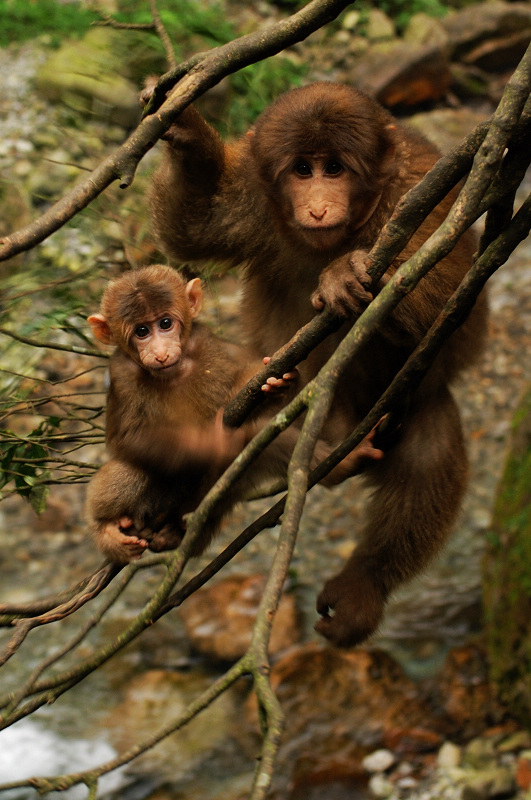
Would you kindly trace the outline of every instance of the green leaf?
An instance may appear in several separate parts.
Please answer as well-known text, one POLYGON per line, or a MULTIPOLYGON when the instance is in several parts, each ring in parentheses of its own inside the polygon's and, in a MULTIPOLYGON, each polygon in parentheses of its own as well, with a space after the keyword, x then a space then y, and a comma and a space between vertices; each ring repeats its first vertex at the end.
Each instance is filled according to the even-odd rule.
POLYGON ((49 487, 45 485, 39 485, 32 488, 29 494, 29 501, 35 512, 39 515, 45 510, 48 496, 50 491, 49 487))

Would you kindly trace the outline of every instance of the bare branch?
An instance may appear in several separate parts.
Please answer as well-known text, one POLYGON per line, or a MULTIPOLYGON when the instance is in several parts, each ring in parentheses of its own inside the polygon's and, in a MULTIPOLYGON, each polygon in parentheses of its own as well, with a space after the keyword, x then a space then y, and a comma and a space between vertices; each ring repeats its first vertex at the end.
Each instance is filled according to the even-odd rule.
POLYGON ((31 346, 39 348, 43 348, 69 352, 77 354, 101 358, 109 358, 108 354, 103 353, 99 351, 80 347, 73 345, 62 345, 57 343, 41 342, 28 337, 24 337, 9 330, 2 327, 0 327, 0 334, 10 337, 12 339, 31 346))
POLYGON ((154 24, 155 30, 159 37, 165 49, 167 61, 170 69, 175 68, 176 64, 176 59, 174 50, 169 36, 161 20, 157 5, 156 0, 150 0, 151 12, 154 24))

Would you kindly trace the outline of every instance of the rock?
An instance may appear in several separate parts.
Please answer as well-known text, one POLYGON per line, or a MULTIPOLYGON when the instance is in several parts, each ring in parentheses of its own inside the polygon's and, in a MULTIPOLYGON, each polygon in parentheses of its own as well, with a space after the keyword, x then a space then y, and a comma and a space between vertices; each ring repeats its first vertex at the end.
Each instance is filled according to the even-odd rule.
POLYGON ((379 749, 370 754, 363 759, 362 765, 365 770, 372 773, 380 772, 384 772, 391 768, 396 763, 396 757, 389 749, 379 749))
POLYGON ((137 96, 137 87, 122 74, 124 69, 124 50, 127 46, 123 33, 105 28, 92 28, 81 41, 67 42, 50 56, 49 60, 37 71, 36 82, 39 89, 49 100, 67 105, 81 113, 97 117, 126 128, 134 126, 141 119, 137 96))
POLYGON ((485 98, 490 100, 493 95, 492 88, 492 82, 489 78, 482 70, 460 63, 452 63, 450 67, 452 78, 451 91, 457 98, 465 101, 469 99, 485 98))
POLYGON ((463 765, 475 769, 481 769, 487 767, 495 760, 496 754, 495 744, 492 739, 479 737, 470 741, 464 750, 463 759, 463 765))
POLYGON ((436 145, 443 154, 448 152, 459 144, 466 135, 486 119, 486 115, 468 108, 451 109, 445 108, 416 114, 409 118, 408 123, 414 127, 428 139, 436 145))
POLYGON ((448 736, 456 735, 465 739, 477 736, 495 720, 502 716, 502 712, 492 695, 489 684, 485 653, 478 647, 470 645, 456 648, 450 652, 430 695, 434 706, 440 704, 441 710, 447 717, 447 726, 437 726, 437 730, 446 730, 448 736))
POLYGON ((440 21, 424 13, 417 13, 412 16, 403 34, 403 38, 406 42, 410 42, 417 45, 431 45, 446 49, 449 39, 449 35, 440 21))
MULTIPOLYGON (((175 720, 202 691, 206 690, 210 682, 208 678, 153 669, 136 676, 123 688, 125 699, 108 715, 106 727, 109 738, 116 748, 122 751, 131 747, 175 720)), ((223 693, 203 714, 198 715, 178 732, 178 745, 174 737, 165 739, 135 762, 132 770, 146 774, 153 772, 159 778, 174 779, 177 771, 182 774, 208 756, 226 742, 235 717, 235 696, 231 691, 223 693)))
POLYGON ((65 149, 61 148, 47 154, 47 158, 38 161, 34 166, 26 181, 27 187, 32 199, 32 203, 37 208, 61 197, 73 183, 79 180, 80 170, 72 161, 72 157, 65 149))
POLYGON ((359 24, 361 15, 360 11, 356 10, 353 10, 346 12, 342 19, 341 24, 342 29, 349 31, 354 31, 359 24))
POLYGON ((463 58, 463 63, 478 67, 489 72, 504 72, 515 69, 524 54, 531 40, 531 31, 528 27, 523 30, 506 36, 493 39, 482 43, 468 52, 463 58))
MULTIPOLYGON (((243 655, 250 645, 253 627, 266 580, 265 575, 233 576, 197 591, 189 598, 180 610, 187 634, 194 649, 210 659, 225 661, 235 661, 243 655)), ((300 638, 299 622, 294 594, 283 594, 273 625, 270 644, 270 653, 277 653, 288 648, 300 638)))
POLYGON ((441 735, 434 730, 430 730, 425 727, 413 727, 398 728, 385 733, 384 744, 399 755, 416 754, 434 751, 440 747, 442 740, 441 735))
POLYGON ((401 107, 405 108, 442 98, 445 94, 451 82, 451 75, 446 55, 441 47, 430 45, 416 45, 406 42, 395 41, 374 44, 365 54, 360 55, 349 72, 348 80, 356 87, 374 95, 384 105, 391 108, 401 107))
MULTIPOLYGON (((420 700, 415 685, 392 658, 381 651, 361 649, 342 651, 315 644, 307 644, 291 650, 272 667, 271 683, 285 714, 286 724, 279 755, 279 774, 278 797, 298 796, 304 786, 322 786, 322 796, 327 797, 326 787, 329 782, 343 782, 350 787, 357 781, 366 781, 364 758, 383 748, 388 749, 385 739, 394 737, 395 744, 400 742, 400 732, 404 733, 405 747, 409 742, 407 732, 430 726, 430 710, 420 700), (288 783, 293 794, 286 791, 288 783)), ((249 724, 258 728, 258 712, 255 697, 250 696, 247 707, 249 724)), ((243 747, 248 748, 247 737, 242 742, 243 747)))
POLYGON ((490 769, 469 775, 463 780, 462 800, 488 800, 489 798, 506 797, 512 796, 516 787, 514 778, 510 770, 504 767, 493 767, 490 769))
POLYGON ((461 751, 458 746, 447 740, 440 749, 437 758, 438 766, 444 769, 451 769, 459 766, 461 759, 461 751))
POLYGON ((368 12, 365 33, 367 38, 370 42, 374 42, 391 39, 395 36, 395 30, 393 22, 384 12, 377 8, 370 8, 368 12))
POLYGON ((531 7, 528 3, 518 2, 504 2, 500 0, 472 5, 445 17, 442 23, 449 36, 449 42, 453 60, 460 60, 470 64, 476 63, 489 70, 507 69, 514 68, 525 51, 526 44, 531 40, 531 7), (498 56, 494 58, 497 46, 499 50, 498 56))
POLYGON ((499 753, 509 753, 524 750, 521 755, 526 758, 531 756, 531 753, 524 752, 530 748, 531 748, 531 734, 526 730, 518 730, 505 738, 498 744, 497 749, 499 753))
POLYGON ((372 795, 377 798, 385 798, 390 797, 394 790, 394 787, 391 781, 382 774, 377 774, 372 776, 369 782, 368 787, 372 795))

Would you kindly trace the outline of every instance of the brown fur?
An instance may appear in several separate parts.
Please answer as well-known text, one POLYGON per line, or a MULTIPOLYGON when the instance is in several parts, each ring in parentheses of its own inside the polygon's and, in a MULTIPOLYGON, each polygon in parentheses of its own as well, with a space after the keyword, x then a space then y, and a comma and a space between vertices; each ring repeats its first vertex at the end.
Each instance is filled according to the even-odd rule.
MULTIPOLYGON (((247 423, 241 431, 224 430, 218 412, 260 367, 243 348, 225 343, 192 318, 200 309, 200 288, 196 279, 187 284, 176 271, 159 265, 127 273, 109 284, 102 299, 101 313, 88 318, 94 333, 101 341, 117 345, 111 359, 105 440, 112 459, 98 471, 90 483, 87 496, 87 517, 99 548, 110 560, 123 563, 140 556, 148 546, 157 551, 178 546, 185 529, 183 516, 193 510, 243 446, 266 421, 264 417, 247 423), (179 321, 169 335, 163 335, 163 347, 171 348, 176 340, 181 345, 178 358, 168 371, 144 363, 146 350, 134 335, 136 327, 166 317, 179 321)), ((245 473, 218 508, 193 549, 195 556, 205 549, 218 528, 223 515, 242 497, 264 480, 284 475, 298 434, 290 429, 280 436, 245 473)), ((372 446, 372 434, 322 482, 331 486, 358 469, 363 458, 378 459, 383 453, 372 446)), ((314 458, 316 463, 330 453, 330 446, 319 442, 314 458)))
MULTIPOLYGON (((216 132, 190 107, 168 133, 164 156, 152 186, 153 225, 168 256, 176 260, 212 258, 243 267, 242 318, 254 353, 272 353, 295 333, 324 304, 356 319, 368 301, 364 256, 402 195, 423 177, 439 156, 434 147, 396 121, 372 99, 351 88, 331 83, 319 83, 286 93, 267 109, 248 136, 223 146, 216 132), (340 160, 347 172, 349 187, 342 233, 329 247, 317 228, 315 243, 292 219, 299 192, 286 187, 297 158, 317 155, 340 160), (203 169, 203 153, 216 160, 203 169)), ((374 488, 363 538, 342 571, 326 585, 318 600, 318 630, 339 646, 355 644, 376 630, 390 591, 424 567, 444 543, 455 522, 466 486, 467 462, 458 412, 447 384, 481 352, 486 330, 486 303, 483 295, 462 327, 451 337, 410 404, 398 444, 382 462, 373 464, 366 474, 374 488)), ((339 441, 363 418, 428 329, 471 264, 475 247, 474 235, 468 231, 455 247, 396 309, 375 337, 354 359, 339 386, 324 434, 330 444, 339 441)), ((430 215, 390 269, 385 281, 443 221, 456 195, 453 191, 430 215)), ((349 327, 319 346, 299 368, 303 383, 313 378, 349 327)), ((318 177, 325 185, 330 176, 318 177)), ((290 178, 298 186, 299 175, 290 178)))

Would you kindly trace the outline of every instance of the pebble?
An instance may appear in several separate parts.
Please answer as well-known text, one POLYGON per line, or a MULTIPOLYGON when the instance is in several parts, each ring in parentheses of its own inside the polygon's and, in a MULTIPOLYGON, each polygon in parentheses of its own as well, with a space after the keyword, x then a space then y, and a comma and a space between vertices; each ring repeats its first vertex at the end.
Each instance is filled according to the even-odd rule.
POLYGON ((390 750, 384 749, 379 749, 364 758, 362 764, 365 770, 372 773, 381 773, 386 771, 393 766, 396 760, 395 755, 390 750))
POLYGON ((440 768, 446 769, 459 766, 461 759, 461 751, 459 747, 451 742, 446 741, 439 750, 437 762, 440 768))

